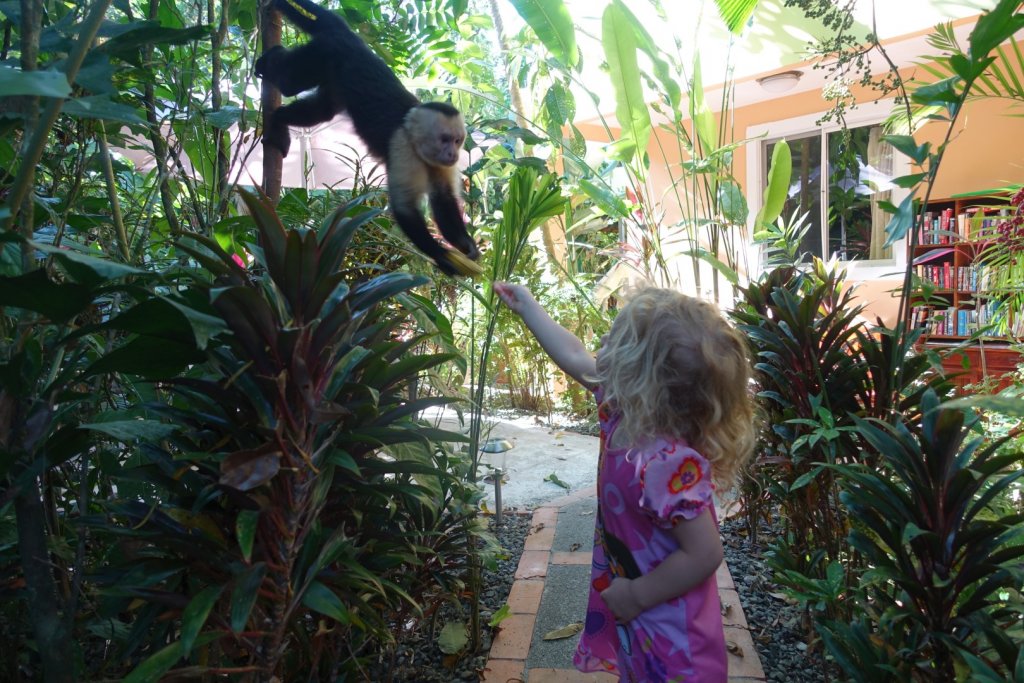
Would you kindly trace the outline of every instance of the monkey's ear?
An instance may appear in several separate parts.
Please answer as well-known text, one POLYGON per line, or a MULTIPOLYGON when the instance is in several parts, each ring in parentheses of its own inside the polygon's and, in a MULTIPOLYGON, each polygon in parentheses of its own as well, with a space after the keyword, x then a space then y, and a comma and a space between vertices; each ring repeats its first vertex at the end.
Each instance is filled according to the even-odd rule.
POLYGON ((476 262, 468 258, 460 252, 452 250, 446 250, 443 257, 444 261, 460 275, 469 276, 475 279, 483 274, 483 268, 476 262))

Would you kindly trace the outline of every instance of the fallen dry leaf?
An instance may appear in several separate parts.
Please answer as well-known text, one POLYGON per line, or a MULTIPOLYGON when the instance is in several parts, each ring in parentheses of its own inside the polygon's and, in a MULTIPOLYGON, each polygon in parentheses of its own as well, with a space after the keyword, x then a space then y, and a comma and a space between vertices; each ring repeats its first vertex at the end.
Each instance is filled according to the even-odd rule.
POLYGON ((582 622, 574 622, 563 627, 549 632, 543 636, 543 640, 556 640, 571 637, 580 632, 583 628, 582 622))
POLYGON ((734 655, 742 658, 744 655, 742 648, 735 642, 730 640, 726 640, 726 645, 728 652, 734 655))

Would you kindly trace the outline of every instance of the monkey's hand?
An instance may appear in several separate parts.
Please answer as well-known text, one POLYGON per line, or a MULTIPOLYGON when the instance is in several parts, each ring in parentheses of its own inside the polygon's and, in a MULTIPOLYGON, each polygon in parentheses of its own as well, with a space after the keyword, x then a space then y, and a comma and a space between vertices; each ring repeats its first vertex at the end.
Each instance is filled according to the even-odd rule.
POLYGON ((479 276, 483 273, 483 269, 479 264, 463 255, 462 253, 452 250, 446 250, 442 260, 438 260, 437 264, 440 269, 450 275, 457 275, 468 276, 475 278, 479 276))

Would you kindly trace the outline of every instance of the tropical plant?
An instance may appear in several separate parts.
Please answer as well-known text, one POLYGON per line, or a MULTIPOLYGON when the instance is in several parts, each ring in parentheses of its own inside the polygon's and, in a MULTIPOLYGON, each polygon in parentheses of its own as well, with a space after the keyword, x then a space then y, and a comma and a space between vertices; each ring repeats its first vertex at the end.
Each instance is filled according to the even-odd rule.
POLYGON ((118 418, 104 412, 138 399, 134 386, 117 380, 115 367, 151 362, 153 369, 180 370, 199 359, 193 346, 177 341, 191 336, 189 316, 149 293, 153 279, 141 270, 92 257, 78 249, 60 249, 7 232, 0 234, 0 243, 28 255, 47 256, 22 272, 15 267, 0 275, 0 460, 3 493, 0 505, 4 520, 16 528, 16 541, 4 545, 0 561, 8 578, 7 597, 21 608, 10 615, 12 636, 5 649, 13 654, 8 665, 53 681, 74 681, 88 645, 81 646, 83 630, 94 625, 92 619, 78 619, 92 601, 85 576, 99 554, 76 521, 110 490, 109 481, 97 481, 96 470, 112 458, 102 436, 110 432, 132 434, 162 432, 158 425, 135 421, 128 410, 118 418), (168 329, 147 319, 153 313, 178 326, 174 338, 161 343, 155 337, 168 329), (31 634, 39 660, 14 644, 31 634))
MULTIPOLYGON (((928 357, 914 350, 915 335, 903 336, 896 330, 870 327, 860 316, 863 307, 853 303, 854 291, 844 283, 845 272, 815 259, 805 271, 792 265, 777 267, 741 290, 744 296, 731 315, 750 341, 754 362, 761 429, 756 461, 741 490, 749 530, 755 534, 761 520, 778 513, 783 529, 769 552, 776 579, 807 609, 809 633, 814 612, 836 618, 849 615, 854 605, 839 599, 852 570, 861 562, 847 550, 846 536, 851 522, 838 501, 842 491, 829 465, 856 461, 871 467, 876 457, 863 452, 856 420, 864 417, 919 419, 918 403, 929 384, 947 393, 951 385, 932 372, 928 357)), ((784 243, 778 249, 796 255, 784 243)))
POLYGON ((991 501, 1024 474, 1018 466, 1022 452, 998 452, 1009 436, 990 442, 974 430, 978 417, 940 405, 938 396, 929 390, 921 399, 922 418, 919 425, 855 418, 856 427, 879 459, 876 466, 852 463, 831 466, 843 483, 842 501, 856 521, 848 536, 852 548, 863 555, 869 568, 850 582, 847 598, 857 604, 857 613, 851 621, 825 620, 818 626, 830 652, 850 681, 888 680, 960 681, 966 669, 1019 676, 1022 600, 1019 592, 1024 578, 1020 560, 1024 555, 1024 516, 1018 512, 995 517, 989 513, 991 501))
POLYGON ((105 514, 90 519, 97 534, 117 537, 132 550, 117 554, 98 577, 108 614, 134 614, 109 634, 117 647, 110 661, 137 664, 127 680, 148 680, 174 670, 246 674, 265 681, 300 670, 328 678, 361 670, 367 656, 393 640, 395 627, 460 593, 464 573, 477 544, 476 489, 462 485, 469 467, 440 444, 465 440, 461 435, 429 429, 415 420, 418 410, 454 400, 439 396, 408 401, 409 381, 422 371, 449 360, 448 354, 408 354, 420 339, 389 300, 416 307, 404 293, 426 280, 409 274, 390 273, 348 284, 345 252, 354 231, 377 214, 360 210, 358 201, 341 206, 317 231, 285 230, 267 204, 244 194, 262 247, 253 251, 257 266, 246 271, 212 239, 193 236, 179 245, 215 277, 207 283, 202 272, 182 294, 227 329, 207 346, 207 363, 161 383, 171 400, 150 402, 148 410, 177 428, 160 441, 140 442, 140 461, 120 475, 153 487, 142 499, 117 496, 101 503, 105 514))

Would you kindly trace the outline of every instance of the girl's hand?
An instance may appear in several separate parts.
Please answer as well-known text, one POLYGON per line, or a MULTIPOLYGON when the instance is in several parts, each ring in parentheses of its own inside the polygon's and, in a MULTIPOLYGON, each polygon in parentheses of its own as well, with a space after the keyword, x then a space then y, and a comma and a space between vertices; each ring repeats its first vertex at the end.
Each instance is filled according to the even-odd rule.
POLYGON ((636 598, 632 579, 614 578, 610 586, 599 594, 619 623, 628 623, 644 611, 642 606, 636 598))
POLYGON ((517 314, 522 315, 528 304, 535 302, 535 299, 525 286, 504 282, 497 281, 493 283, 493 290, 507 307, 517 314))

